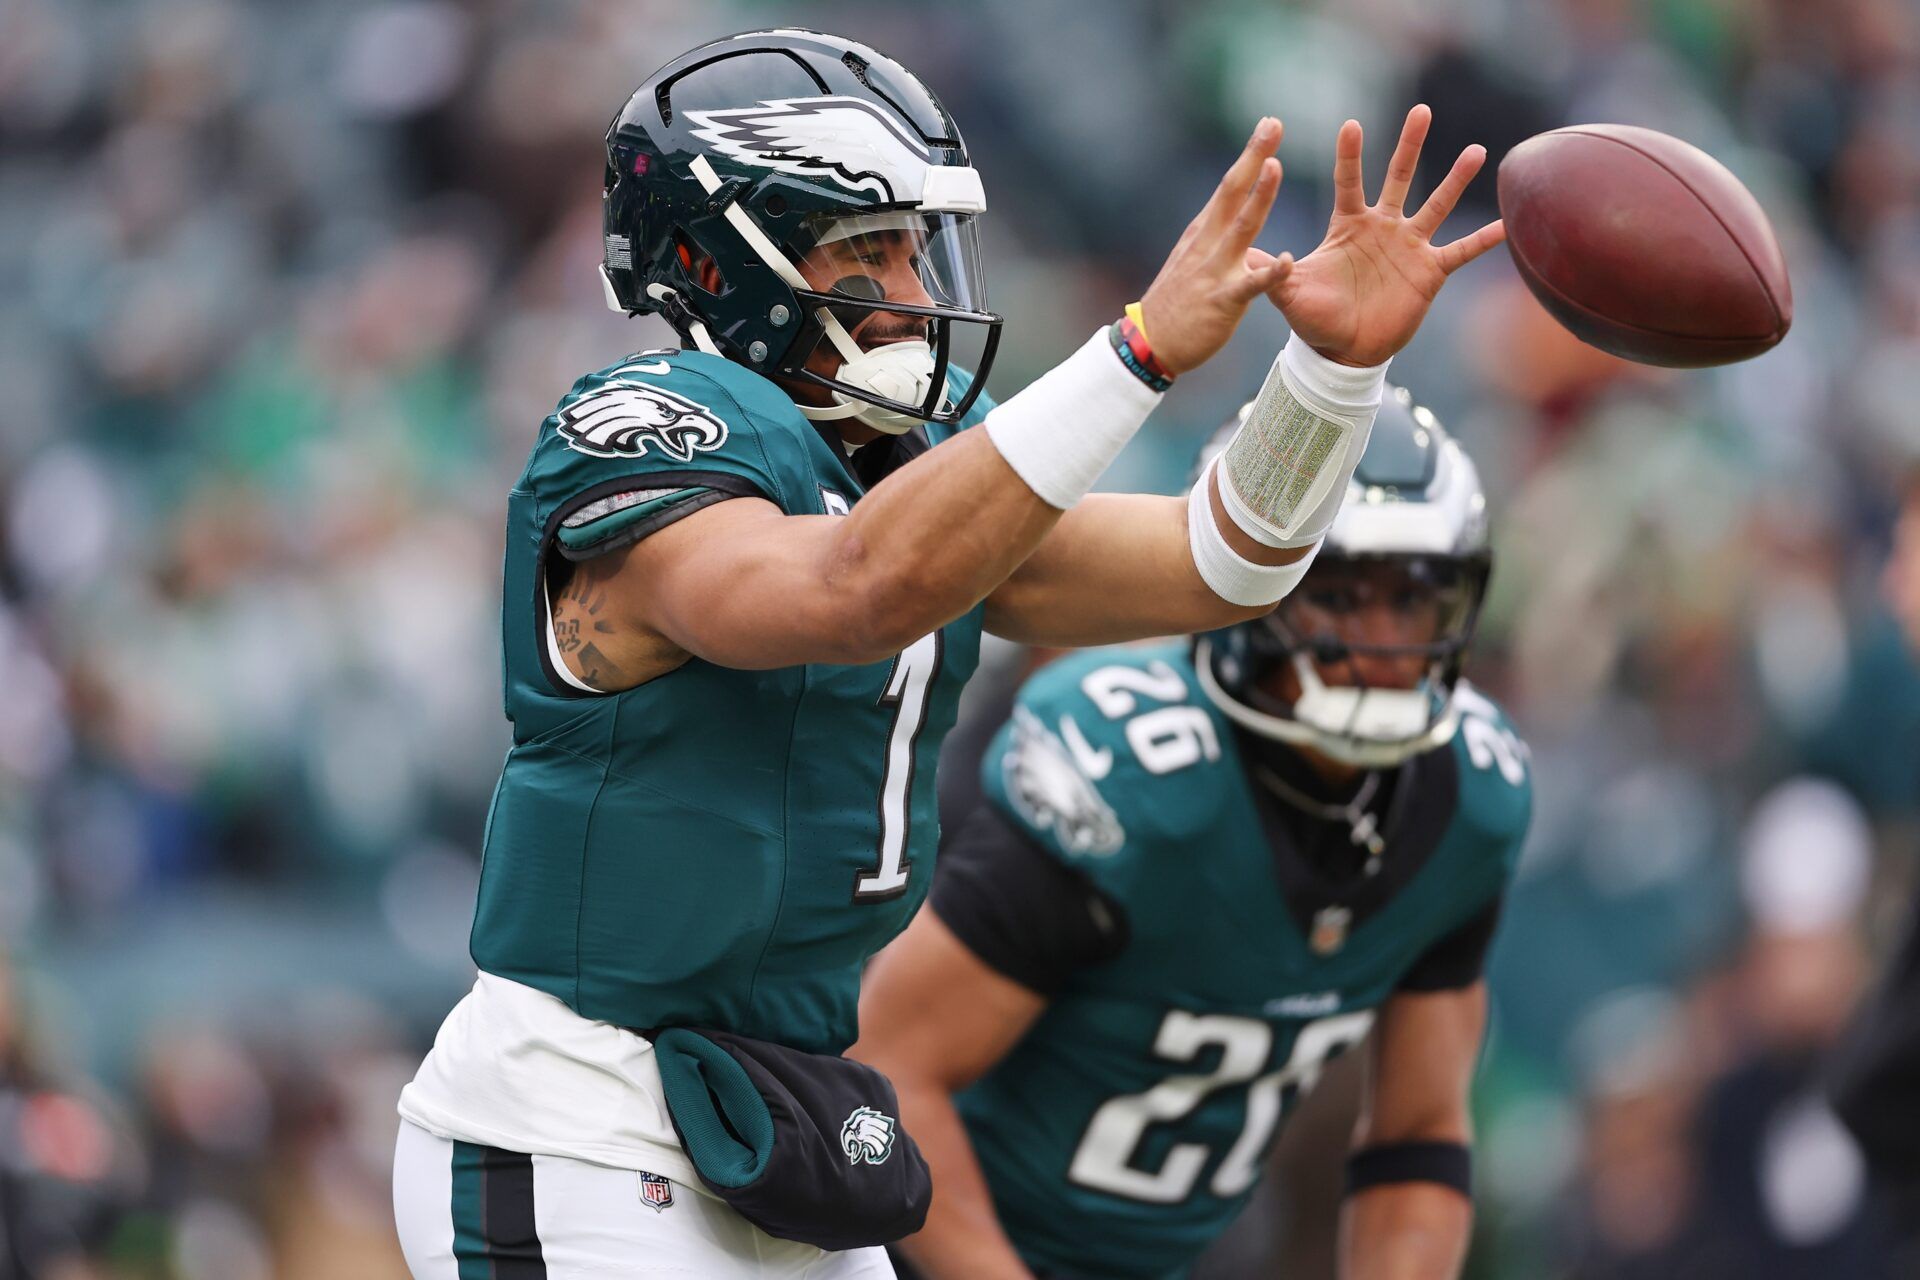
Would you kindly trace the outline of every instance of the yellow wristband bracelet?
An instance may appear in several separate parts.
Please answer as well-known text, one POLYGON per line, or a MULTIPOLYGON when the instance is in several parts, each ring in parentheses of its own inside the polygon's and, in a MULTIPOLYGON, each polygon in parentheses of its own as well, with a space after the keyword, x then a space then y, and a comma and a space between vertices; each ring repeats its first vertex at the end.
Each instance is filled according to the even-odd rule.
POLYGON ((1141 302, 1135 301, 1125 306, 1124 313, 1132 322, 1151 347, 1151 339, 1147 332, 1144 322, 1141 302))

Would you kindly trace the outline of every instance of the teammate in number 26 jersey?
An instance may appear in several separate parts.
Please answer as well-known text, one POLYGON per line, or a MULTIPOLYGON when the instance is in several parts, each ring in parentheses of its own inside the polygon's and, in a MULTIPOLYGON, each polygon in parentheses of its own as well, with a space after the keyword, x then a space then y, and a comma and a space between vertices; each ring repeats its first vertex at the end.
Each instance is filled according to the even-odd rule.
MULTIPOLYGON (((909 1120, 928 1133, 909 1092, 917 1067, 898 1037, 926 1029, 901 1012, 932 992, 912 988, 913 948, 941 930, 1005 986, 976 1005, 1007 1010, 1000 1027, 970 1022, 963 1033, 995 1045, 945 1080, 997 1223, 1020 1260, 1042 1277, 1178 1277, 1244 1206, 1280 1125, 1329 1060, 1361 1043, 1381 1015, 1421 1018, 1469 1000, 1530 817, 1526 751, 1497 706, 1457 677, 1487 568, 1471 464, 1428 414, 1389 398, 1356 481, 1397 494, 1368 514, 1352 501, 1296 596, 1272 619, 1161 647, 1088 651, 1050 664, 1028 683, 982 762, 985 799, 948 837, 926 920, 878 963, 857 1049, 900 1081, 909 1120), (1284 706, 1264 694, 1284 671, 1292 683, 1284 706), (1386 684, 1396 661, 1414 678, 1386 684), (1351 683, 1356 664, 1374 687, 1351 683)), ((1461 1089, 1479 1035, 1433 1041, 1381 1065, 1383 1090, 1461 1089)), ((1464 1150, 1421 1134, 1374 1134, 1391 1182, 1455 1179, 1464 1150)), ((905 1251, 935 1274, 951 1274, 964 1259, 936 1219, 905 1251)), ((960 1162, 929 1153, 943 1195, 957 1195, 960 1162)))

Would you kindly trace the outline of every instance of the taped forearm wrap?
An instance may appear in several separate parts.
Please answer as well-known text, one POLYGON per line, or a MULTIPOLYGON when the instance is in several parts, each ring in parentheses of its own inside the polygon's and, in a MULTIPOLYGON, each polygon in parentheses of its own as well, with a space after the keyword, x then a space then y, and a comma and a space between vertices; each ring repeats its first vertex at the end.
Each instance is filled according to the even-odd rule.
POLYGON ((1357 369, 1330 361, 1294 335, 1274 363, 1243 424, 1221 455, 1220 488, 1226 513, 1253 539, 1273 547, 1302 546, 1320 539, 1331 525, 1366 444, 1383 396, 1387 364, 1357 369))
POLYGON ((1063 510, 1073 507, 1091 488, 1161 400, 1161 394, 1149 388, 1124 366, 1102 327, 1071 357, 990 412, 982 428, 1015 472, 1045 503, 1063 510))
POLYGON ((1318 542, 1300 559, 1281 566, 1267 566, 1245 559, 1228 545, 1216 522, 1209 496, 1212 478, 1219 459, 1210 460, 1189 494, 1188 525, 1190 551, 1199 576, 1216 595, 1233 604, 1250 607, 1278 603, 1300 582, 1319 552, 1318 542))

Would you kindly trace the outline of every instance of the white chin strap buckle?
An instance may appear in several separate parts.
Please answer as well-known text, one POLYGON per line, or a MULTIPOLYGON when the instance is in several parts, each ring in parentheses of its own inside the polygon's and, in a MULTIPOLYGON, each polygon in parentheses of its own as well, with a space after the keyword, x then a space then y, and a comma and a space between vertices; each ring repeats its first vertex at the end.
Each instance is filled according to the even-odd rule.
MULTIPOLYGON (((904 404, 924 404, 930 388, 935 361, 928 343, 922 339, 885 344, 845 360, 836 380, 904 404)), ((919 418, 836 394, 838 404, 849 407, 847 417, 887 434, 903 434, 923 421, 919 418)))

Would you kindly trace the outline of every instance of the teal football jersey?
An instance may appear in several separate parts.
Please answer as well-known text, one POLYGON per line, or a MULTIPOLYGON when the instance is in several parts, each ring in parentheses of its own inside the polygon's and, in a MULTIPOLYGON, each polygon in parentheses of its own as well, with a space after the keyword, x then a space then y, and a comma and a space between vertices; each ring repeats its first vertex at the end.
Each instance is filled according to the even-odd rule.
POLYGON ((1031 1266, 1054 1275, 1177 1277, 1243 1207, 1283 1118, 1332 1057, 1362 1040, 1380 1006, 1430 947, 1487 913, 1510 879, 1531 809, 1525 750, 1493 703, 1463 685, 1464 722, 1452 742, 1401 766, 1376 900, 1302 918, 1288 891, 1232 726, 1199 690, 1185 646, 1090 651, 1055 663, 1032 679, 982 764, 988 799, 1040 848, 1088 877, 1125 914, 1126 943, 1113 958, 1076 969, 1012 1052, 958 1100, 1004 1227, 1031 1266))
MULTIPOLYGON (((864 492, 842 449, 828 442, 773 382, 719 358, 696 352, 647 352, 579 381, 544 423, 509 502, 503 616, 505 703, 514 736, 489 814, 471 952, 480 969, 552 993, 584 1017, 629 1027, 712 1026, 814 1052, 840 1052, 855 1039, 857 984, 864 961, 903 927, 925 895, 938 836, 933 772, 962 688, 977 664, 982 610, 977 608, 885 662, 862 666, 808 665, 761 671, 730 670, 697 659, 632 691, 600 696, 571 686, 556 666, 547 635, 547 575, 559 554, 616 530, 633 537, 669 507, 729 495, 759 495, 789 514, 845 514, 864 492)), ((900 457, 937 445, 957 429, 927 425, 894 442, 900 457)), ((992 406, 983 394, 965 423, 976 424, 992 406)))

